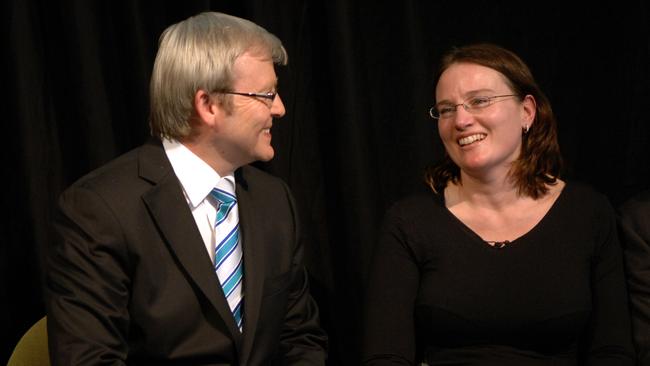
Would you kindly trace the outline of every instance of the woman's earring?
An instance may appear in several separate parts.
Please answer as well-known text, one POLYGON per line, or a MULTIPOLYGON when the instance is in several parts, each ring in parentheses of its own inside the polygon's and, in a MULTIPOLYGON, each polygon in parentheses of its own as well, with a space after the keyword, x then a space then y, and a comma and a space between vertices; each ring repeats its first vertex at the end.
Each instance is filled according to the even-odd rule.
POLYGON ((529 130, 529 126, 528 125, 524 125, 522 128, 523 134, 525 135, 527 134, 529 130))

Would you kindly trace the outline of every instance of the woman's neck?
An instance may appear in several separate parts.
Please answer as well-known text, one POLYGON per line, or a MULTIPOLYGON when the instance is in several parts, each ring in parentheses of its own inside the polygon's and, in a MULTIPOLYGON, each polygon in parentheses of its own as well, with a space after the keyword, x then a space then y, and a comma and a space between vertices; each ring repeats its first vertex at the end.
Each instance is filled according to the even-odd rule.
POLYGON ((472 206, 496 209, 507 207, 515 203, 520 201, 522 197, 511 178, 507 176, 487 178, 479 178, 466 174, 461 173, 461 176, 457 184, 450 183, 445 191, 445 197, 448 207, 462 203, 472 206))

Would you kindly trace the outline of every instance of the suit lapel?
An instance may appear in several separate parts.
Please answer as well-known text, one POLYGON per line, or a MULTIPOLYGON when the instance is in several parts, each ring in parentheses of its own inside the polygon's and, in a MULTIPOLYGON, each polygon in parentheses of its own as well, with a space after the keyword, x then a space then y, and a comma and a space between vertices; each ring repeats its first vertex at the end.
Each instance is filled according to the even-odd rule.
POLYGON ((156 143, 144 147, 139 158, 140 176, 154 183, 153 188, 143 195, 143 199, 154 221, 161 232, 172 254, 176 256, 180 266, 203 294, 216 309, 233 337, 238 350, 241 350, 241 334, 235 322, 223 292, 219 291, 220 285, 195 222, 178 181, 160 143, 156 143))
POLYGON ((252 350, 255 337, 256 326, 258 322, 264 281, 265 265, 263 246, 263 238, 259 238, 260 234, 259 230, 255 230, 255 223, 262 219, 255 216, 256 212, 251 194, 243 172, 245 168, 238 170, 236 177, 237 183, 236 192, 239 204, 240 227, 241 229, 244 258, 244 313, 243 336, 244 334, 243 346, 242 361, 247 361, 252 350))

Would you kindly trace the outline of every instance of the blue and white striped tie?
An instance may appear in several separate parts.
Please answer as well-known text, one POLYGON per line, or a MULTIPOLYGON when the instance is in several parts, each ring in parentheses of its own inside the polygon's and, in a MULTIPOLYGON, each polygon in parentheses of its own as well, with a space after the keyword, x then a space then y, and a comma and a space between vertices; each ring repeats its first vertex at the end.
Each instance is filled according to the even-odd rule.
POLYGON ((237 325, 241 332, 243 321, 243 254, 240 242, 237 203, 236 197, 232 194, 220 188, 215 188, 211 191, 211 195, 217 200, 217 212, 215 224, 215 241, 216 245, 215 252, 215 269, 224 293, 234 317, 237 325))

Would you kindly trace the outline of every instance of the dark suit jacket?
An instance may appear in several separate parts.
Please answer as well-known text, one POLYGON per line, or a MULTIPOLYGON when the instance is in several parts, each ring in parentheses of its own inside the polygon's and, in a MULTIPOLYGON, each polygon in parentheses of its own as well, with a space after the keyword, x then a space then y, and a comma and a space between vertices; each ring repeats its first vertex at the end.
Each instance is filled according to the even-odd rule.
POLYGON ((59 240, 48 249, 46 275, 46 298, 51 357, 54 365, 103 365, 136 364, 213 365, 324 364, 326 336, 319 326, 317 308, 309 294, 307 278, 302 262, 303 255, 294 203, 287 186, 280 180, 252 167, 243 167, 235 173, 244 256, 244 314, 243 335, 237 328, 220 286, 212 264, 178 181, 159 141, 151 141, 82 178, 61 195, 58 212, 54 224, 59 240))
POLYGON ((634 339, 637 350, 639 365, 644 366, 650 366, 650 190, 631 199, 620 207, 620 228, 621 240, 624 246, 624 251, 631 310, 634 339))

